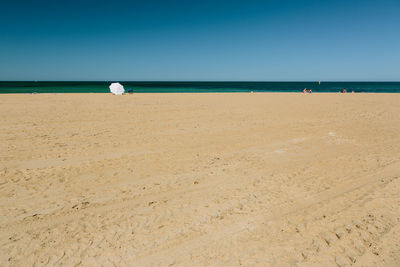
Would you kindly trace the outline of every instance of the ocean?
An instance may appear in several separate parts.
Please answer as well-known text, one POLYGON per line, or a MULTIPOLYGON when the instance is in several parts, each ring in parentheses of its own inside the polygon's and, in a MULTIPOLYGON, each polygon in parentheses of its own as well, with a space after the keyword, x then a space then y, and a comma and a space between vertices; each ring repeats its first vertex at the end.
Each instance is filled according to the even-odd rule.
MULTIPOLYGON (((383 93, 400 93, 400 82, 320 82, 228 82, 152 82, 118 81, 124 86, 126 91, 132 88, 135 93, 190 93, 223 92, 300 92, 305 88, 309 88, 316 92, 339 92, 345 88, 348 92, 383 93)), ((110 82, 98 81, 37 81, 24 82, 10 81, 0 81, 0 93, 6 94, 11 93, 108 93, 110 82)))

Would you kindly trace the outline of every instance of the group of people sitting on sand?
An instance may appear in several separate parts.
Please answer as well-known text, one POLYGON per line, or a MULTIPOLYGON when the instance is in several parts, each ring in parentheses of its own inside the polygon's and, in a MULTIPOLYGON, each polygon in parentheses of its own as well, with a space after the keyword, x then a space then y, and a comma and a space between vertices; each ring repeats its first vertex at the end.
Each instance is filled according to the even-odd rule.
MULTIPOLYGON (((348 90, 344 89, 340 91, 338 92, 340 93, 347 93, 347 91, 348 90)), ((355 93, 354 89, 353 91, 352 89, 351 93, 355 93)), ((363 92, 365 91, 360 91, 363 92)))
MULTIPOLYGON (((304 94, 308 93, 312 93, 312 89, 308 89, 306 87, 303 91, 303 93, 306 93, 304 94)), ((347 93, 347 90, 344 88, 343 90, 339 91, 339 93, 347 93)), ((353 90, 352 93, 355 93, 353 90)))

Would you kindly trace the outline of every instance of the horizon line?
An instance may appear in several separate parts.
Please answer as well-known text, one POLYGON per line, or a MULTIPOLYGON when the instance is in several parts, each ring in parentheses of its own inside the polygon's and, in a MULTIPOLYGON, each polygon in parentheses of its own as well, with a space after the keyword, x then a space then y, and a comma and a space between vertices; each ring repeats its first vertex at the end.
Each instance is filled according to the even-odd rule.
POLYGON ((400 82, 400 80, 397 81, 395 80, 342 80, 0 80, 0 82, 318 82, 322 82, 320 83, 327 82, 400 82))

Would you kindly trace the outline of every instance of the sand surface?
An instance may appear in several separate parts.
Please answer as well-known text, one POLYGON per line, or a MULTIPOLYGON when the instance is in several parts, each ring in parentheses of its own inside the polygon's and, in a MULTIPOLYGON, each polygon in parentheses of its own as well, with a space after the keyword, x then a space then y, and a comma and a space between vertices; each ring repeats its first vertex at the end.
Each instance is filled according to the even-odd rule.
POLYGON ((94 94, 0 95, 0 266, 38 265, 127 266, 211 266, 294 266, 400 266, 400 94, 239 94, 143 94, 119 96, 94 94))

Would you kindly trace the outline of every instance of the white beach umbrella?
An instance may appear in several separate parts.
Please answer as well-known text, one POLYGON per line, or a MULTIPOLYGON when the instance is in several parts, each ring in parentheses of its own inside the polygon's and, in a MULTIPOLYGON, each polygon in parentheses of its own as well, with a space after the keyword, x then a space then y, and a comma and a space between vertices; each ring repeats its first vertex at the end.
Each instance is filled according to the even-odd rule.
POLYGON ((111 93, 112 93, 116 95, 122 95, 125 91, 123 86, 119 83, 113 83, 109 86, 111 93))

